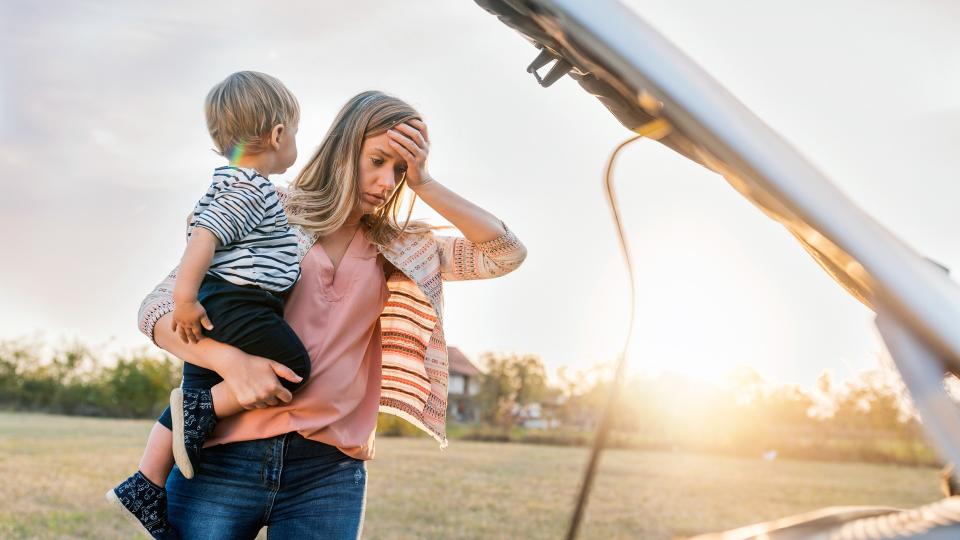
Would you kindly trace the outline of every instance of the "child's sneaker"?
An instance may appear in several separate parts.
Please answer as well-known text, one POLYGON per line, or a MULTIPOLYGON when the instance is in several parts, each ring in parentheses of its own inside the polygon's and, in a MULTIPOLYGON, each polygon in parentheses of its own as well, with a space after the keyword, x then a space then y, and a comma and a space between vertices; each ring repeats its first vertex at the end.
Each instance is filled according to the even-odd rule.
POLYGON ((149 536, 156 539, 175 540, 178 536, 168 521, 167 501, 165 489, 151 482, 138 470, 134 475, 106 493, 106 499, 128 519, 149 536))
POLYGON ((213 407, 211 390, 203 389, 176 388, 171 392, 170 401, 173 429, 173 441, 172 448, 175 461, 184 477, 190 480, 194 475, 194 467, 197 462, 198 455, 204 443, 214 428, 217 422, 213 407))

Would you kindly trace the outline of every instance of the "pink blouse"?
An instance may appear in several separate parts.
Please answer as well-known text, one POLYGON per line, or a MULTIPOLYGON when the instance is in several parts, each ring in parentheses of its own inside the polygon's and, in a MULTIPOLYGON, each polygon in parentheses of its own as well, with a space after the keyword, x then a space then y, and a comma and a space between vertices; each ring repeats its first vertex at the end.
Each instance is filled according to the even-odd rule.
POLYGON ((332 262, 318 242, 309 249, 301 263, 301 275, 286 302, 285 318, 310 353, 312 370, 308 381, 298 389, 290 403, 264 409, 249 410, 220 421, 205 446, 271 437, 295 430, 306 438, 335 446, 351 457, 366 460, 374 457, 374 440, 381 386, 381 348, 380 317, 389 295, 377 248, 358 229, 335 271, 332 262))

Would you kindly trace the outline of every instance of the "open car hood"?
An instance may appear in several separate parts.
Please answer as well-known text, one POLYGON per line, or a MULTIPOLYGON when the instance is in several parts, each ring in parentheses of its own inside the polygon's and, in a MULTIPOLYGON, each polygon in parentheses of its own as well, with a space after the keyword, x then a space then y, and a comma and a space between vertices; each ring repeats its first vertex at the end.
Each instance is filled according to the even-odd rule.
POLYGON ((822 268, 849 293, 875 312, 880 305, 924 340, 951 367, 960 372, 960 292, 941 267, 920 256, 854 204, 803 157, 696 64, 628 8, 613 0, 474 0, 533 43, 542 52, 529 69, 545 87, 566 73, 602 102, 627 129, 645 135, 724 177, 738 192, 792 233, 822 268), (543 78, 535 71, 553 61, 553 66, 543 78))
MULTIPOLYGON (((805 159, 711 77, 630 10, 614 0, 474 0, 541 50, 528 69, 544 87, 567 74, 603 103, 625 128, 654 140, 724 177, 735 190, 790 232, 824 270, 850 294, 876 313, 876 324, 922 418, 928 436, 945 460, 960 464, 960 413, 943 388, 944 371, 960 372, 960 291, 941 266, 919 255, 854 204, 805 159)), ((706 540, 767 540, 891 538, 937 540, 960 537, 960 497, 951 497, 929 507, 906 511, 878 508, 834 508, 702 537, 706 540)), ((596 464, 605 440, 612 400, 600 423, 567 539, 574 538, 588 497, 596 464)))

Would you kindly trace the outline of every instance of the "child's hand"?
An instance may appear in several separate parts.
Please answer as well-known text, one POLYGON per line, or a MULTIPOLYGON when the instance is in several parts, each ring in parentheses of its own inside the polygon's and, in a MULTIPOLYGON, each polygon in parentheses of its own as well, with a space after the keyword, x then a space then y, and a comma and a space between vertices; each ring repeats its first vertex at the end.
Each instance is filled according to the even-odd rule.
POLYGON ((196 300, 182 302, 175 302, 175 306, 172 314, 172 330, 178 334, 181 340, 185 343, 196 343, 203 337, 202 334, 201 324, 203 329, 212 330, 213 326, 207 315, 205 310, 201 304, 196 300))

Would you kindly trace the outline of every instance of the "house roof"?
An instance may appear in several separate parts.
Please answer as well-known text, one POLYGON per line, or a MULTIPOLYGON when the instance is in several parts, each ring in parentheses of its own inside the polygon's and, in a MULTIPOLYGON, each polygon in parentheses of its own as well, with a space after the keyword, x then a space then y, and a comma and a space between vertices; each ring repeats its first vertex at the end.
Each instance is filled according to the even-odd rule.
POLYGON ((482 372, 456 347, 448 347, 449 371, 451 374, 456 373, 468 376, 478 375, 482 372))

